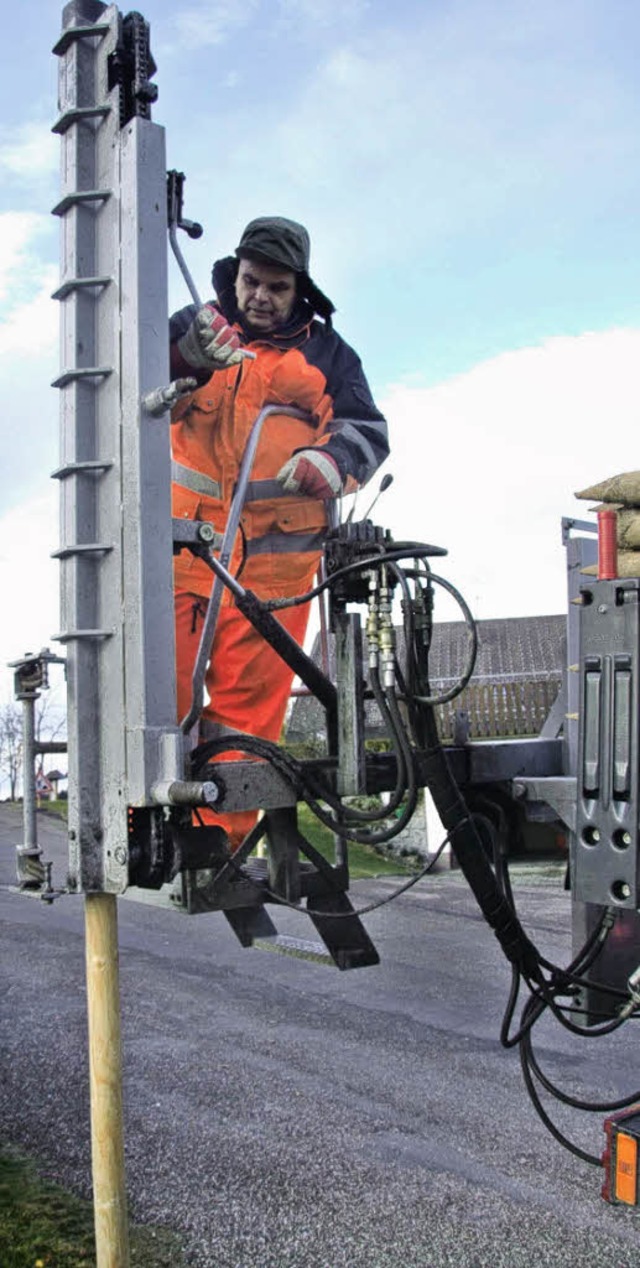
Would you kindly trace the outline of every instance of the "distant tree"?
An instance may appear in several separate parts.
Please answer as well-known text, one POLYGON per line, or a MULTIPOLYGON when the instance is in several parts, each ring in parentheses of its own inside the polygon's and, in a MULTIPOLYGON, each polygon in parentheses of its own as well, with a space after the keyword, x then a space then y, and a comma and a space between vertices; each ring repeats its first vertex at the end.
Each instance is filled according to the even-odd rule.
POLYGON ((66 711, 60 700, 57 692, 52 690, 43 693, 36 706, 35 719, 35 737, 37 741, 46 740, 51 741, 66 738, 66 711))
POLYGON ((22 767, 23 757, 23 741, 22 708, 18 702, 13 701, 0 705, 0 774, 9 781, 11 801, 16 799, 17 786, 22 767))
MULTIPOLYGON (((18 786, 23 776, 24 754, 23 747, 23 706, 19 700, 13 700, 0 705, 0 780, 8 780, 11 800, 16 800, 18 786)), ((66 716, 62 707, 53 694, 47 692, 37 700, 34 723, 34 733, 36 741, 55 740, 64 737, 66 726, 66 716)))

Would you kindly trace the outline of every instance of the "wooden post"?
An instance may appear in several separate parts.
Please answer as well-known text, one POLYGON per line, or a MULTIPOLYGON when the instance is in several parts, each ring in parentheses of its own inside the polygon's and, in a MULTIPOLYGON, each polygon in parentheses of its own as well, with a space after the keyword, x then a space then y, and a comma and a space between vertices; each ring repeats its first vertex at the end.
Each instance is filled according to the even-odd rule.
POLYGON ((93 1187, 96 1245, 96 1268, 129 1268, 129 1256, 124 1155, 117 919, 116 895, 103 892, 85 895, 86 960, 88 1011, 93 1187))

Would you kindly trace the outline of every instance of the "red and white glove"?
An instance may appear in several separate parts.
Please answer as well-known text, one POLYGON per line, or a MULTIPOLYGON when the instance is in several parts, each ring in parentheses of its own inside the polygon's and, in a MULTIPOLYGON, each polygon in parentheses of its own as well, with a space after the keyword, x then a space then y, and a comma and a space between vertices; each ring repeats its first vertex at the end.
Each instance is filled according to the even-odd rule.
POLYGON ((239 363, 247 353, 241 346, 238 334, 228 323, 222 314, 213 305, 204 305, 198 312, 184 335, 178 342, 178 349, 185 362, 193 368, 214 370, 224 368, 239 363))
POLYGON ((337 496, 342 492, 343 483, 339 468, 334 459, 321 448, 309 448, 296 453, 278 472, 277 477, 286 493, 307 495, 323 501, 337 496))

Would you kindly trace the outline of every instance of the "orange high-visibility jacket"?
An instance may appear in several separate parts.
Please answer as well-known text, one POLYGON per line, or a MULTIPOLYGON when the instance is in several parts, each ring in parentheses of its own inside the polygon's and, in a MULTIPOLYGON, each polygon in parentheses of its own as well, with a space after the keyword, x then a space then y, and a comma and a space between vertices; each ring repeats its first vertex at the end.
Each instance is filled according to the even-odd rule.
MULTIPOLYGON (((204 385, 178 404, 172 416, 173 516, 210 521, 220 533, 224 531, 243 453, 255 418, 266 403, 295 406, 313 416, 311 424, 276 413, 265 420, 252 471, 231 570, 261 597, 290 596, 303 590, 316 570, 327 520, 325 505, 316 499, 285 494, 275 477, 284 463, 298 450, 320 445, 336 460, 344 482, 354 489, 368 480, 388 454, 386 422, 375 406, 358 356, 331 327, 314 318, 308 303, 298 303, 287 327, 276 334, 245 342, 257 358, 213 373, 204 385)), ((176 589, 208 597, 213 575, 205 563, 184 549, 175 560, 176 589)), ((173 316, 170 334, 174 348, 196 313, 194 305, 173 316)))

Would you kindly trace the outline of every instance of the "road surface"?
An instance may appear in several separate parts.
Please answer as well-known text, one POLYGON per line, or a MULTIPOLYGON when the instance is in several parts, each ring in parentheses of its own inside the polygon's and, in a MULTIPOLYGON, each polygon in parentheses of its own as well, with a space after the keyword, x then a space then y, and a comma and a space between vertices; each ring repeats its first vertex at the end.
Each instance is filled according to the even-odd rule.
MULTIPOLYGON (((498 1036, 510 973, 460 874, 447 872, 427 881, 365 919, 382 958, 381 966, 347 973, 265 952, 242 950, 220 914, 192 917, 123 899, 119 911, 128 1190, 132 1217, 177 1230, 190 1263, 200 1268, 554 1268, 639 1268, 640 1223, 636 1210, 608 1206, 600 1197, 601 1173, 562 1150, 537 1119, 524 1090, 517 1054, 501 1049, 498 1036)), ((51 906, 9 891, 21 821, 15 807, 0 805, 0 871, 2 1042, 0 1097, 2 1135, 46 1162, 48 1173, 87 1197, 91 1189, 82 898, 66 896, 51 906)), ((544 1020, 537 1031, 537 1054, 551 1077, 582 1097, 613 1097, 640 1087, 640 1063, 633 1023, 610 1040, 580 1040, 544 1020)), ((559 880, 532 869, 517 885, 523 923, 546 955, 565 964, 569 957, 569 902, 559 880)), ((556 1119, 583 1148, 600 1153, 603 1116, 553 1110, 556 1119)), ((39 814, 39 836, 62 882, 66 845, 63 824, 39 814)), ((387 878, 354 884, 352 894, 358 907, 390 892, 395 882, 387 878)), ((303 917, 279 910, 280 931, 312 937, 303 917)))

